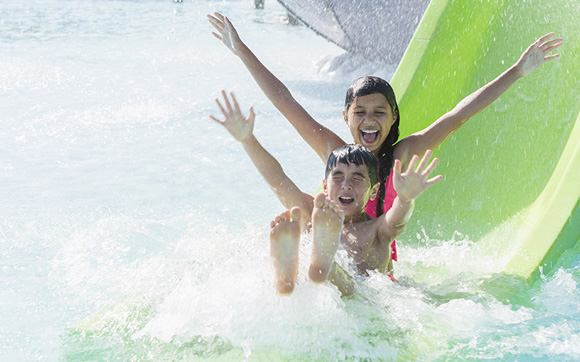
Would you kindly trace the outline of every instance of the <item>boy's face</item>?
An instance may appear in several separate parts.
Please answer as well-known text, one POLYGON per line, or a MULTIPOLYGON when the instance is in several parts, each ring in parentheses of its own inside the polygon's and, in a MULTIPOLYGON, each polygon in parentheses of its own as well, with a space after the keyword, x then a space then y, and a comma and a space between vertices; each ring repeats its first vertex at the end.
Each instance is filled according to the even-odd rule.
POLYGON ((325 183, 328 198, 336 203, 344 212, 346 216, 351 216, 359 214, 363 211, 370 197, 375 191, 376 187, 371 189, 371 181, 369 175, 368 170, 366 165, 361 165, 338 163, 331 170, 325 183))

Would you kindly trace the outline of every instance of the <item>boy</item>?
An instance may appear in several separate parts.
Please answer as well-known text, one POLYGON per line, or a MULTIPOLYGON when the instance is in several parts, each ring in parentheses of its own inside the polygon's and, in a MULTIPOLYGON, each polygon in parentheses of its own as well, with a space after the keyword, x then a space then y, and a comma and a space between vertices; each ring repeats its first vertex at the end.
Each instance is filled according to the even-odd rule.
POLYGON ((312 222, 313 240, 309 277, 315 284, 330 280, 345 296, 354 293, 354 283, 333 259, 340 244, 354 261, 360 273, 365 273, 370 270, 385 272, 390 260, 390 247, 393 240, 403 232, 413 210, 415 198, 431 185, 441 180, 442 176, 427 179, 437 164, 438 158, 427 164, 433 152, 428 149, 420 163, 417 155, 413 156, 406 172, 401 174, 401 163, 395 159, 393 183, 398 195, 389 211, 377 218, 370 217, 364 210, 369 199, 375 199, 377 192, 377 160, 370 151, 359 145, 346 145, 332 152, 327 163, 325 179, 323 183, 324 191, 315 197, 301 191, 287 176, 278 162, 264 149, 253 135, 254 113, 251 107, 248 117, 244 119, 233 93, 231 102, 222 90, 225 106, 215 99, 226 120, 222 121, 211 115, 213 120, 223 125, 242 145, 261 174, 287 210, 272 221, 270 235, 271 251, 276 277, 276 288, 279 294, 289 294, 293 291, 298 269, 298 249, 301 230, 307 230, 308 223, 312 222))

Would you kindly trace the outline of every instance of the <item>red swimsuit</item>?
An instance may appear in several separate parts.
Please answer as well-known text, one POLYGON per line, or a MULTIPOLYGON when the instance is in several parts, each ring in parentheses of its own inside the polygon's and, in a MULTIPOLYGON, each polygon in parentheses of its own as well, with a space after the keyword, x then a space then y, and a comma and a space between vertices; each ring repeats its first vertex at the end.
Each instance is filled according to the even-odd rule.
MULTIPOLYGON (((394 200, 397 196, 396 192, 393 185, 393 172, 392 168, 390 174, 388 178, 385 193, 385 197, 383 207, 383 213, 385 213, 392 207, 394 200)), ((377 217, 376 213, 377 197, 373 200, 369 200, 367 204, 366 209, 367 214, 373 217, 377 217)), ((393 261, 397 261, 396 241, 393 240, 391 248, 391 258, 393 261)), ((393 281, 394 279, 393 275, 389 275, 393 281)))

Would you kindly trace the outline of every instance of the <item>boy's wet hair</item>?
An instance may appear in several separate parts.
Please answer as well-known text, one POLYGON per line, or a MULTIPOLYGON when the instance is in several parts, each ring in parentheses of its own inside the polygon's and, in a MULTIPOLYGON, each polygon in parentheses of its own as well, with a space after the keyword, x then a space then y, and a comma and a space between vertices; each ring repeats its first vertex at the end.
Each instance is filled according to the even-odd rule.
POLYGON ((371 187, 377 183, 378 179, 377 172, 378 162, 374 154, 365 147, 357 144, 353 144, 351 145, 345 145, 338 148, 333 151, 328 158, 325 173, 325 179, 327 179, 333 168, 340 163, 348 165, 353 164, 358 166, 365 165, 371 182, 371 187))
POLYGON ((398 107, 393 89, 388 82, 381 78, 373 76, 365 76, 357 79, 349 88, 346 95, 345 104, 345 109, 347 112, 356 97, 380 93, 386 98, 392 110, 395 120, 386 139, 381 146, 378 153, 379 165, 379 180, 381 184, 377 198, 376 216, 383 214, 383 204, 385 199, 387 179, 394 163, 394 146, 399 137, 399 130, 400 116, 398 107))

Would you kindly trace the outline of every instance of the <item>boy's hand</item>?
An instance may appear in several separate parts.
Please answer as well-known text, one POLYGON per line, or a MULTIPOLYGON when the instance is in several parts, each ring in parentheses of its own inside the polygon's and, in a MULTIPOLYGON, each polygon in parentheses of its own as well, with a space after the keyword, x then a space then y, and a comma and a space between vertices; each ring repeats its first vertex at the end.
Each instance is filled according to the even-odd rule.
POLYGON ((560 54, 547 55, 563 44, 563 38, 558 38, 547 40, 556 34, 552 32, 545 35, 540 38, 526 49, 520 58, 516 63, 515 66, 521 76, 526 76, 545 62, 556 58, 560 56, 560 54))
POLYGON ((228 18, 215 11, 214 16, 208 14, 207 16, 209 21, 214 27, 218 32, 211 32, 216 38, 220 40, 235 54, 239 49, 242 44, 242 42, 236 30, 233 25, 228 18))
POLYGON ((255 115, 252 107, 250 107, 249 114, 247 118, 242 115, 238 104, 233 93, 230 93, 233 104, 233 108, 227 96, 226 92, 222 90, 222 94, 225 102, 225 109, 216 97, 216 102, 226 119, 222 121, 210 114, 210 118, 224 126, 232 135, 238 141, 243 142, 252 136, 254 124, 255 115))
POLYGON ((428 180, 427 179, 438 163, 439 161, 436 157, 428 166, 427 164, 433 153, 431 150, 427 150, 418 165, 419 156, 415 155, 411 159, 407 170, 405 173, 401 173, 401 162, 397 159, 394 164, 393 183, 398 196, 403 201, 411 201, 417 197, 426 189, 433 184, 440 181, 443 177, 439 175, 428 180))

